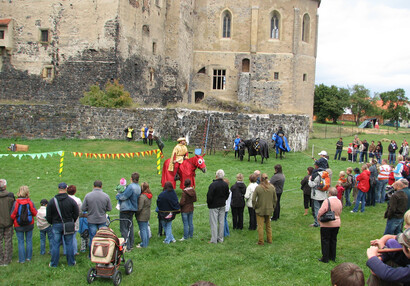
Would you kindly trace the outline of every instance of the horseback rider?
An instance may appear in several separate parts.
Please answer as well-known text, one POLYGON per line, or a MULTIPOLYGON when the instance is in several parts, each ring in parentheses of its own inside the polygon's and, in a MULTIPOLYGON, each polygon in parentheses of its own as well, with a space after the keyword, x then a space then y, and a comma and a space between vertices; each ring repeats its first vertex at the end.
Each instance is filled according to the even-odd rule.
POLYGON ((181 137, 177 139, 178 144, 174 147, 171 157, 168 169, 168 171, 173 172, 175 169, 175 181, 179 180, 180 178, 179 173, 178 175, 179 165, 183 163, 184 160, 189 158, 188 153, 188 151, 186 145, 186 139, 183 137, 181 137))

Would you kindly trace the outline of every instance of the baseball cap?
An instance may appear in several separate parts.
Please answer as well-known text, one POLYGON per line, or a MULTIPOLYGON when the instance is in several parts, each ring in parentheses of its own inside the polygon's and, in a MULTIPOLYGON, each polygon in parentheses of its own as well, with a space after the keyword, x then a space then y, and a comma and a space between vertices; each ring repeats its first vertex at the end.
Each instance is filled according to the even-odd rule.
POLYGON ((58 188, 59 189, 66 189, 67 188, 67 184, 63 182, 61 183, 59 183, 58 188))
POLYGON ((319 156, 323 156, 321 155, 326 156, 327 156, 327 152, 324 150, 323 150, 319 153, 318 154, 319 156))
POLYGON ((402 245, 408 248, 410 248, 410 228, 408 229, 407 229, 402 233, 397 236, 397 241, 402 245))

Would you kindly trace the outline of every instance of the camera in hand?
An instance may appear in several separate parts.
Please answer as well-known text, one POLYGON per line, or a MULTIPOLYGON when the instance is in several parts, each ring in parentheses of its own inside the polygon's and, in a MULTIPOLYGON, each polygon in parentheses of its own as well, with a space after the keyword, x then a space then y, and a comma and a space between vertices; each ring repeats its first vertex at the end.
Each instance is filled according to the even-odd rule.
POLYGON ((385 197, 385 201, 389 201, 391 197, 395 192, 396 190, 392 187, 394 186, 387 186, 386 189, 385 197))

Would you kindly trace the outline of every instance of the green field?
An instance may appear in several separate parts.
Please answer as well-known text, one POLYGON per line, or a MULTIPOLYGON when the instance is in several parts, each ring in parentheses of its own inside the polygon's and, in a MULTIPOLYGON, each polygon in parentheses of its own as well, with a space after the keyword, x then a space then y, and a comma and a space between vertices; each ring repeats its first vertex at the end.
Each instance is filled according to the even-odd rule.
MULTIPOLYGON (((382 236, 385 225, 384 212, 387 205, 366 208, 364 213, 350 214, 351 207, 344 209, 341 217, 342 225, 339 233, 336 263, 323 264, 317 260, 321 256, 319 228, 309 228, 314 219, 310 216, 304 216, 303 197, 299 181, 305 176, 307 167, 313 165, 311 157, 313 144, 315 156, 322 149, 327 150, 331 157, 329 163, 333 171, 333 179, 336 180, 340 170, 344 170, 353 163, 332 160, 337 139, 310 139, 309 149, 304 152, 288 153, 283 160, 276 159, 272 150, 268 161, 262 165, 258 162, 235 160, 233 150, 226 155, 220 152, 206 156, 207 173, 196 172, 198 201, 195 205, 194 218, 194 239, 165 246, 157 235, 158 226, 155 209, 157 195, 161 192, 160 175, 156 174, 156 156, 114 159, 76 158, 72 152, 106 154, 139 152, 156 149, 138 142, 61 140, 24 140, 0 139, 0 154, 13 154, 5 148, 13 143, 30 145, 29 154, 65 150, 64 169, 61 179, 58 175, 60 156, 33 159, 26 156, 20 159, 10 156, 0 158, 0 177, 8 180, 8 191, 16 193, 20 185, 29 185, 31 197, 37 208, 42 198, 51 199, 57 192, 57 184, 62 181, 77 186, 77 196, 82 199, 92 188, 94 180, 102 180, 104 189, 111 197, 113 209, 109 216, 116 218, 117 214, 114 188, 122 177, 129 178, 131 173, 136 171, 140 173, 140 182, 149 182, 154 195, 150 222, 153 236, 147 249, 135 249, 125 256, 134 260, 134 272, 129 276, 123 275, 122 285, 189 285, 199 280, 208 280, 218 285, 330 285, 330 269, 342 262, 354 262, 363 269, 367 279, 369 272, 366 266, 366 251, 370 240, 382 236), (210 236, 206 198, 207 189, 215 175, 217 169, 224 169, 228 179, 233 185, 237 173, 243 173, 246 179, 256 168, 272 177, 275 164, 282 164, 286 180, 281 202, 281 216, 278 222, 272 222, 273 245, 257 246, 257 231, 247 231, 248 215, 246 208, 244 220, 245 229, 241 231, 231 229, 231 234, 223 244, 207 244, 210 236)), ((0 268, 0 285, 86 285, 87 270, 93 265, 82 252, 77 258, 76 267, 68 267, 65 258, 61 256, 59 268, 49 269, 50 255, 40 256, 39 232, 35 227, 33 237, 34 252, 32 262, 23 264, 17 263, 17 240, 15 235, 13 261, 10 266, 0 268)), ((360 139, 379 140, 383 138, 394 139, 400 144, 408 133, 386 135, 376 134, 360 134, 360 139)), ((182 237, 183 231, 181 218, 179 214, 173 223, 173 234, 178 239, 182 237)), ((174 142, 165 142, 165 158, 170 156, 174 142)), ((94 285, 110 285, 110 280, 97 278, 94 285)), ((351 141, 353 137, 344 137, 345 144, 351 141)), ((389 143, 383 142, 386 151, 389 143)), ((191 152, 195 146, 188 146, 191 152)), ((231 214, 228 219, 231 225, 231 214)), ((117 224, 113 229, 118 230, 117 224)))

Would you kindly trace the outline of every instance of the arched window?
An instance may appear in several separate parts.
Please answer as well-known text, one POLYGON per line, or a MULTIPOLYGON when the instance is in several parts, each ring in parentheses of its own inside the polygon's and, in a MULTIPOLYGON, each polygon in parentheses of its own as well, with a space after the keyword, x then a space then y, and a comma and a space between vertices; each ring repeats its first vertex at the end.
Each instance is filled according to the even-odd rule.
POLYGON ((232 17, 230 12, 228 11, 224 11, 224 12, 222 15, 222 37, 225 38, 230 38, 231 36, 231 21, 232 17))
POLYGON ((309 42, 310 32, 310 18, 308 14, 307 13, 303 16, 302 33, 302 41, 307 42, 309 42))
POLYGON ((249 72, 250 70, 250 60, 246 58, 242 60, 242 72, 249 72))
POLYGON ((280 15, 278 11, 274 11, 272 14, 271 20, 270 31, 270 38, 275 39, 279 39, 280 33, 280 15))

